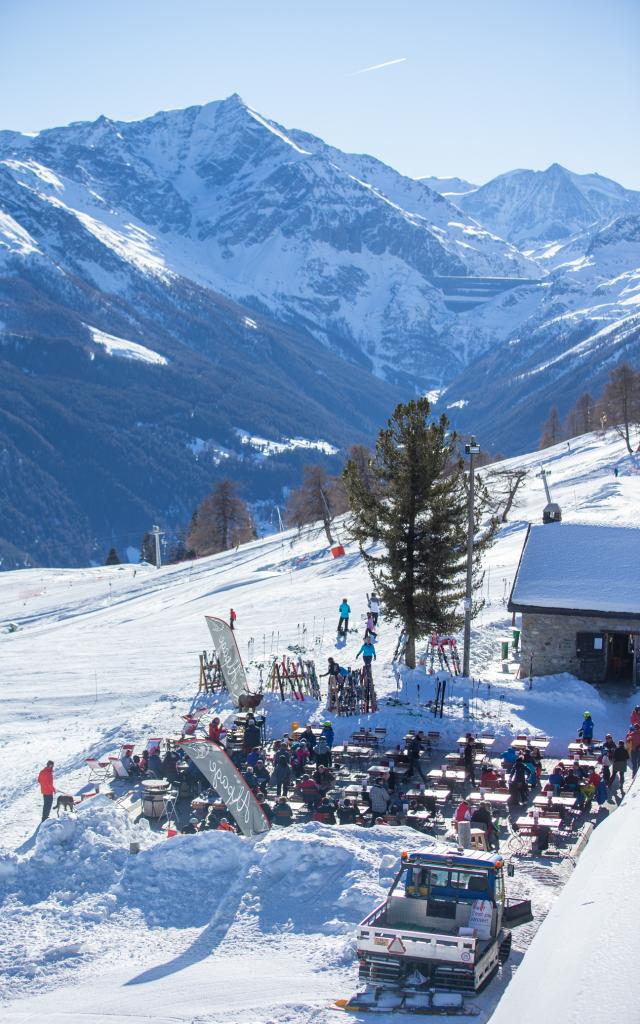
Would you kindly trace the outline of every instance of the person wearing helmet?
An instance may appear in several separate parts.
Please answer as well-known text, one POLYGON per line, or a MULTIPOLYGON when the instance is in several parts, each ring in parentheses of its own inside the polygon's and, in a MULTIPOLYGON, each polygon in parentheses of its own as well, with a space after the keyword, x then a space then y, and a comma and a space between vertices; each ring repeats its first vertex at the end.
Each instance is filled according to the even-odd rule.
POLYGON ((590 712, 586 711, 584 713, 582 725, 578 732, 578 737, 590 745, 593 739, 594 725, 590 712))
POLYGON ((325 721, 322 729, 321 736, 325 737, 327 744, 330 749, 333 747, 334 741, 334 732, 331 721, 325 721))

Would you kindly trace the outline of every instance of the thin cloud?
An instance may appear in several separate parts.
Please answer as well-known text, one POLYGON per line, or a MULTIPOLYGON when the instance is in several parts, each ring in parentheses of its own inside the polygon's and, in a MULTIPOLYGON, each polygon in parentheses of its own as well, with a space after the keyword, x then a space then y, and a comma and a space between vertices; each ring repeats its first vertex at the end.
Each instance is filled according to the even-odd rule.
POLYGON ((364 68, 351 73, 350 77, 381 69, 389 66, 398 64, 407 61, 408 58, 404 57, 397 59, 391 60, 380 64, 364 68))

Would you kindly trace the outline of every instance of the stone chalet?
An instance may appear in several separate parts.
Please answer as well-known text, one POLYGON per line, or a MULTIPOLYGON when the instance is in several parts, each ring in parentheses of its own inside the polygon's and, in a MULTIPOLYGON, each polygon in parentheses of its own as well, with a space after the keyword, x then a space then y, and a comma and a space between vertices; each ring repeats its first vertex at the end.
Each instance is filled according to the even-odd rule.
POLYGON ((569 672, 591 683, 640 683, 640 528, 557 522, 529 526, 508 605, 509 611, 522 613, 521 644, 523 674, 529 674, 531 659, 534 676, 569 672))

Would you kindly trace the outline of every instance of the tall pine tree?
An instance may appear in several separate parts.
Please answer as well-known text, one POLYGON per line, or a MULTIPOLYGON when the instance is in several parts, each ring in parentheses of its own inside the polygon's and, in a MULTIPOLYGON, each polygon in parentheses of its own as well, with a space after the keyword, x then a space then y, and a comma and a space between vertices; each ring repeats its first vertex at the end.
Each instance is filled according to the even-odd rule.
POLYGON ((460 602, 463 596, 466 559, 467 499, 463 462, 457 452, 457 435, 448 431, 448 420, 443 414, 437 422, 429 421, 430 406, 427 398, 422 398, 397 407, 387 425, 378 435, 375 455, 370 466, 374 484, 365 480, 357 462, 351 459, 345 468, 344 477, 352 513, 350 531, 359 544, 376 591, 387 609, 403 621, 408 637, 405 658, 407 666, 415 667, 415 640, 434 631, 447 633, 461 626, 460 602), (374 553, 364 547, 370 541, 380 542, 380 549, 374 553))
POLYGON ((186 540, 187 546, 199 557, 223 551, 256 538, 256 530, 247 505, 238 495, 238 484, 228 479, 223 479, 216 483, 212 491, 201 503, 193 515, 186 540))

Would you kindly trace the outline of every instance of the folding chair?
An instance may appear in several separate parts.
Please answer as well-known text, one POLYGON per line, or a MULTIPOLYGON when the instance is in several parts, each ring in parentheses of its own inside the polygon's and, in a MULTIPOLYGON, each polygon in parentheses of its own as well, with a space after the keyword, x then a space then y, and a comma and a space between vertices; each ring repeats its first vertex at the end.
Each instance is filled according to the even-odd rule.
POLYGON ((110 760, 100 761, 96 758, 87 758, 86 763, 89 767, 89 781, 104 782, 108 781, 113 776, 113 768, 110 760))

